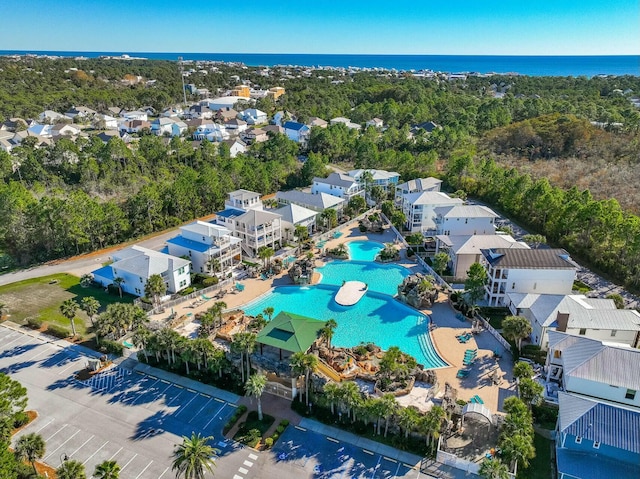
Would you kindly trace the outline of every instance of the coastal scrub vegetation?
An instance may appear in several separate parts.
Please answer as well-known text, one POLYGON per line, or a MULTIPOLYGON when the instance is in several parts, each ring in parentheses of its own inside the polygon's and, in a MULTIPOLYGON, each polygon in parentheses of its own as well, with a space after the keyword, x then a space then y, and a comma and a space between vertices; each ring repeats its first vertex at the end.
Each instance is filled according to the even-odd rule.
MULTIPOLYGON (((571 254, 630 287, 640 288, 640 195, 634 187, 640 179, 640 113, 630 99, 640 91, 640 78, 632 76, 604 77, 469 76, 464 80, 449 80, 443 75, 425 79, 398 72, 358 72, 296 69, 273 67, 265 77, 261 69, 236 64, 208 63, 192 70, 188 82, 212 92, 233 88, 241 78, 261 87, 284 86, 287 93, 278 99, 258 99, 255 106, 271 115, 279 110, 303 123, 312 117, 328 119, 342 115, 362 124, 376 116, 385 122, 383 131, 370 127, 360 132, 339 124, 313 129, 305 150, 279 133, 232 159, 227 146, 157 137, 144 132, 130 145, 115 137, 105 143, 96 136, 62 139, 48 147, 35 148, 29 137, 9 154, 0 151, 0 254, 18 266, 73 255, 120 243, 221 210, 227 192, 240 186, 264 194, 308 184, 313 176, 324 176, 329 163, 358 168, 377 168, 398 171, 404 179, 434 175, 444 178, 446 187, 483 200, 526 226, 533 233, 544 235, 550 244, 565 247, 571 254), (415 126, 431 121, 438 125, 430 132, 415 126), (308 159, 302 164, 297 158, 301 152, 308 159)), ((169 61, 0 57, 0 122, 14 117, 33 118, 46 109, 62 112, 78 104, 104 112, 109 106, 132 110, 148 106, 158 111, 182 101, 181 75, 177 63, 169 61)))

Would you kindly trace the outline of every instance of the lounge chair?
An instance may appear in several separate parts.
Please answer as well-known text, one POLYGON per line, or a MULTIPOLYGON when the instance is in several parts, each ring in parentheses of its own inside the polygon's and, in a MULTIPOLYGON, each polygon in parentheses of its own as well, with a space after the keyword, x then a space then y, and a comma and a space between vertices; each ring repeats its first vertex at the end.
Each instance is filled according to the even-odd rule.
POLYGON ((475 359, 476 358, 465 358, 463 361, 463 365, 466 366, 470 366, 474 363, 475 359))
POLYGON ((245 289, 245 285, 244 285, 240 283, 236 283, 235 286, 236 290, 240 292, 241 292, 245 289))
POLYGON ((471 398, 470 402, 480 404, 484 404, 484 402, 478 395, 475 395, 471 398))
POLYGON ((456 375, 457 378, 466 378, 470 374, 470 370, 466 369, 459 369, 456 375))
POLYGON ((203 294, 202 297, 202 298, 204 301, 208 301, 212 299, 214 299, 203 294))
POLYGON ((465 353, 464 358, 465 360, 470 359, 475 359, 477 357, 477 353, 465 353))

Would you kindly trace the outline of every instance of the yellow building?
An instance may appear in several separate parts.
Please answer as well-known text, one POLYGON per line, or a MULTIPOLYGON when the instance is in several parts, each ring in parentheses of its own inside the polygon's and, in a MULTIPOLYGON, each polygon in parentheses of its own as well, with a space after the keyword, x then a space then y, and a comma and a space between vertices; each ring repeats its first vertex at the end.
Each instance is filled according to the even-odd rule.
POLYGON ((240 85, 235 87, 235 88, 231 90, 231 96, 235 96, 247 98, 250 98, 250 89, 248 86, 244 85, 240 85))
POLYGON ((269 89, 268 94, 268 95, 273 97, 275 101, 276 98, 277 99, 285 93, 285 88, 283 87, 274 87, 269 89))

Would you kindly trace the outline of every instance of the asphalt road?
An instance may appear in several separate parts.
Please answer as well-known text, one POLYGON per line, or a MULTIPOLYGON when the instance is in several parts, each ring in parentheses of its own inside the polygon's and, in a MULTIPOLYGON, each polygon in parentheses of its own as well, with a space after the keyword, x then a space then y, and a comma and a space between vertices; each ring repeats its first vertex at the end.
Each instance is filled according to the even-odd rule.
POLYGON ((86 381, 75 380, 75 374, 85 367, 90 352, 76 346, 23 331, 0 326, 0 371, 18 380, 28 389, 29 408, 38 411, 38 417, 16 436, 36 431, 46 442, 45 462, 57 468, 65 457, 83 462, 90 478, 96 465, 105 460, 116 460, 122 469, 121 479, 166 479, 174 476, 171 470, 171 453, 183 437, 195 432, 214 437, 214 446, 220 450, 214 477, 233 479, 331 479, 346 478, 369 479, 417 479, 429 476, 391 457, 302 428, 289 427, 271 451, 258 452, 223 438, 222 429, 237 406, 199 388, 192 389, 163 378, 160 371, 145 374, 120 367, 113 367, 86 381))

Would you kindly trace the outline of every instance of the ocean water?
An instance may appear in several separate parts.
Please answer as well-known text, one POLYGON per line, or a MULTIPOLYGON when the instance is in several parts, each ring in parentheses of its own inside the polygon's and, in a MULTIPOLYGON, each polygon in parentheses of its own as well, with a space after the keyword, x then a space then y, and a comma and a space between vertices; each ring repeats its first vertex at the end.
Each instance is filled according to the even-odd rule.
POLYGON ((101 56, 119 56, 124 54, 151 59, 177 60, 180 55, 185 60, 202 60, 232 62, 240 62, 250 66, 290 65, 316 67, 340 67, 377 68, 401 70, 428 70, 453 73, 467 72, 486 73, 514 73, 531 76, 584 76, 591 77, 597 75, 633 75, 640 76, 640 55, 616 56, 510 56, 482 55, 378 55, 346 54, 275 54, 253 53, 194 53, 162 52, 129 52, 31 51, 0 50, 0 55, 31 54, 75 57, 82 56, 94 58, 101 56))

